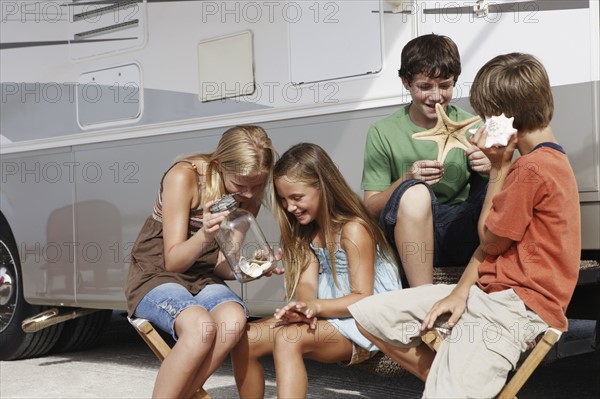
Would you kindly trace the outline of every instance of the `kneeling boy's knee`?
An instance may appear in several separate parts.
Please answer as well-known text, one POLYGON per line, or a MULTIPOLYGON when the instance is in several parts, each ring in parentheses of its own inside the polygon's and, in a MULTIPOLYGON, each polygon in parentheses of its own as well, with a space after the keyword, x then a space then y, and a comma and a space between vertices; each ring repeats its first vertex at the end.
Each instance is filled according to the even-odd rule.
POLYGON ((431 195, 429 189, 423 184, 416 184, 406 190, 401 199, 398 208, 398 216, 406 217, 408 215, 413 217, 426 216, 431 213, 431 195))

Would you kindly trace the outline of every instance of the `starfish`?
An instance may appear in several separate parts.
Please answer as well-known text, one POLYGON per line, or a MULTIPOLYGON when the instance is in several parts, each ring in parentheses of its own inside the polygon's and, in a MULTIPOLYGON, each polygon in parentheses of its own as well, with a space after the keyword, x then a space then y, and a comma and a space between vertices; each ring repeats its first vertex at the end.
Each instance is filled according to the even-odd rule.
POLYGON ((455 148, 459 148, 466 150, 470 145, 466 135, 467 131, 475 124, 482 120, 478 115, 462 121, 456 122, 450 119, 446 114, 441 104, 436 103, 436 112, 438 119, 436 124, 433 128, 423 132, 413 133, 412 138, 418 140, 428 140, 436 142, 438 146, 438 152, 437 161, 443 163, 448 153, 455 148))

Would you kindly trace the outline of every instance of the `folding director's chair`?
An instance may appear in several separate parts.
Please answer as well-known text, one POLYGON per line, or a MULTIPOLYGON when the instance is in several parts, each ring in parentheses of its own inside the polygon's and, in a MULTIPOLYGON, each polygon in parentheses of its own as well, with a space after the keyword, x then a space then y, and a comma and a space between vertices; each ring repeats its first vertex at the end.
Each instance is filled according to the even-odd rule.
MULTIPOLYGON (((516 395, 553 346, 560 338, 561 332, 552 328, 548 328, 522 363, 518 366, 516 371, 497 396, 498 399, 516 399, 516 395)), ((423 334, 422 339, 430 348, 437 352, 443 338, 442 334, 436 329, 431 329, 423 334)))
MULTIPOLYGON (((158 358, 162 362, 171 350, 170 346, 168 345, 148 320, 140 318, 128 318, 128 320, 135 329, 158 358)), ((209 394, 200 387, 192 398, 197 399, 211 399, 209 394)))

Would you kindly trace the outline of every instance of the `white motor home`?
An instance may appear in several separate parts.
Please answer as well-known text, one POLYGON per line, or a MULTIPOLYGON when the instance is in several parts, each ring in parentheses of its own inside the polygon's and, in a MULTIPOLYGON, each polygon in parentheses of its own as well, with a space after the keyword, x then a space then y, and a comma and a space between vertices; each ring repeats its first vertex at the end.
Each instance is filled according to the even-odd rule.
MULTIPOLYGON (((458 105, 469 110, 469 88, 477 70, 494 55, 516 51, 534 54, 547 66, 555 98, 555 117, 552 125, 575 170, 580 193, 584 253, 597 257, 600 250, 600 137, 599 121, 600 75, 599 3, 595 0, 483 1, 278 0, 272 1, 38 0, 1 0, 0 49, 1 104, 0 271, 0 360, 42 355, 51 349, 68 350, 92 344, 113 309, 126 309, 123 288, 128 268, 128 253, 155 200, 160 176, 178 155, 212 150, 225 129, 236 124, 259 124, 265 128, 280 153, 298 141, 315 142, 327 150, 353 188, 359 193, 364 143, 368 126, 410 100, 398 77, 400 52, 405 43, 418 35, 432 32, 450 36, 459 46, 464 67, 453 94, 458 105), (22 321, 54 307, 60 313, 29 326, 25 334, 22 321)), ((253 315, 270 314, 284 299, 282 277, 271 277, 245 284, 229 283, 248 304, 253 315)), ((262 211, 258 221, 275 247, 278 243, 278 230, 267 211, 262 211)))

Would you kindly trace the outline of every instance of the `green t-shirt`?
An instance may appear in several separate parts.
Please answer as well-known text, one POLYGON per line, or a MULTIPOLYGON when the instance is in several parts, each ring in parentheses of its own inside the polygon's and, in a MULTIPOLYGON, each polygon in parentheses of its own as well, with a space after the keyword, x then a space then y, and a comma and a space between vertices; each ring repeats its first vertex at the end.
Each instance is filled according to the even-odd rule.
MULTIPOLYGON (((384 191, 409 170, 415 161, 422 160, 437 160, 438 147, 435 142, 427 140, 412 140, 412 134, 428 130, 415 125, 410 118, 408 113, 409 105, 406 105, 387 117, 376 122, 369 128, 365 147, 364 164, 361 189, 367 191, 384 191)), ((452 204, 462 202, 469 196, 469 180, 472 175, 463 149, 454 148, 448 154, 444 162, 444 175, 441 181, 431 186, 440 204, 452 204)), ((452 121, 461 121, 473 116, 457 107, 448 104, 447 115, 452 121)))

